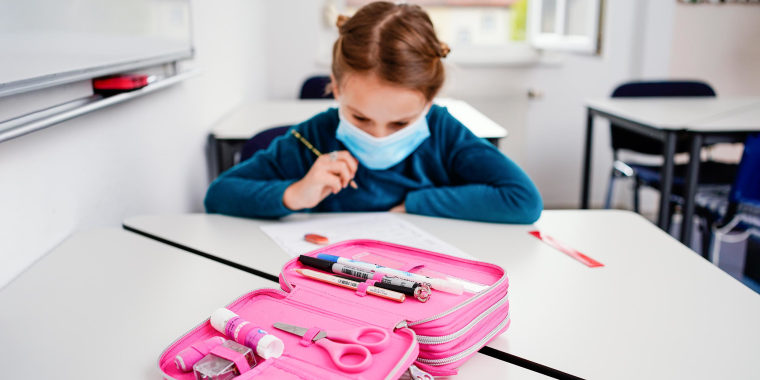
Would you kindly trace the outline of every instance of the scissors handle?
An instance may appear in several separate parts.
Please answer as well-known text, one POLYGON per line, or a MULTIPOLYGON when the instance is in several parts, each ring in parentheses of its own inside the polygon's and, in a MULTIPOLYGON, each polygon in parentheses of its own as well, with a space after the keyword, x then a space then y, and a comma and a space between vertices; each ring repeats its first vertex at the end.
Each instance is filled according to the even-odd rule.
POLYGON ((372 356, 370 352, 366 347, 356 344, 347 344, 337 343, 324 338, 313 342, 325 350, 329 355, 336 366, 343 371, 352 373, 362 371, 367 368, 372 364, 372 356))
POLYGON ((326 337, 331 339, 360 345, 366 347, 370 352, 375 353, 382 351, 387 348, 390 342, 390 335, 387 330, 373 326, 363 326, 359 328, 339 331, 326 331, 326 337))

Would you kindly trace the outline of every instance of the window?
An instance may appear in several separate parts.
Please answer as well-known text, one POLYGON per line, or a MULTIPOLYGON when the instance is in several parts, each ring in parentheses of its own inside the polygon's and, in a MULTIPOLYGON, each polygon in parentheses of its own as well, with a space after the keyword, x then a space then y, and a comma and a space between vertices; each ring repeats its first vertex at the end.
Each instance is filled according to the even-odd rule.
MULTIPOLYGON (((601 0, 411 0, 407 2, 423 6, 433 21, 439 38, 450 45, 452 49, 450 60, 458 64, 487 65, 536 63, 540 60, 540 50, 568 51, 593 54, 598 53, 600 36, 601 0)), ((344 0, 343 12, 349 15, 373 0, 344 0)))
POLYGON ((562 50, 589 53, 599 53, 599 31, 601 8, 600 0, 530 0, 530 32, 532 44, 537 48, 551 50, 562 50))
MULTIPOLYGON (((485 64, 522 63, 535 60, 538 56, 527 40, 527 22, 528 0, 412 0, 408 3, 417 4, 425 8, 436 28, 436 32, 440 40, 446 42, 452 49, 449 59, 458 64, 485 64)), ((372 0, 346 0, 345 13, 350 14, 372 0)))

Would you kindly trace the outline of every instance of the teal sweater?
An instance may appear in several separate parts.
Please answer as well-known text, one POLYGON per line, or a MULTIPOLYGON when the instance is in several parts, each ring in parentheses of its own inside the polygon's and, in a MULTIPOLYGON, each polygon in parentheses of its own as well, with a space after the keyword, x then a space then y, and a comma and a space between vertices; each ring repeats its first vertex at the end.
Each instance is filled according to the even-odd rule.
MULTIPOLYGON (((360 164, 355 177, 359 189, 348 187, 337 194, 330 195, 314 208, 303 211, 320 212, 385 211, 404 202, 408 213, 481 221, 511 223, 531 223, 538 219, 543 207, 539 192, 526 174, 514 163, 486 141, 475 136, 443 107, 434 105, 426 115, 431 135, 413 153, 397 165, 385 170, 371 170, 360 164)), ((305 175, 316 159, 315 155, 289 133, 275 139, 267 149, 259 151, 250 158, 222 174, 210 186, 204 199, 207 212, 259 218, 277 218, 293 213, 282 201, 285 188, 305 175)), ((339 121, 337 109, 333 108, 293 127, 322 152, 345 150, 345 146, 335 138, 339 121)))

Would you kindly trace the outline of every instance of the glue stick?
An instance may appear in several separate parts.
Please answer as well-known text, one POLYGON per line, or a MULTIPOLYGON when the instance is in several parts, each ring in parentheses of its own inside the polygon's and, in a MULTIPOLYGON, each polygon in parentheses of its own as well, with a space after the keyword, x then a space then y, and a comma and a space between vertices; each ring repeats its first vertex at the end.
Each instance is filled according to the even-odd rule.
POLYGON ((219 308, 211 315, 210 320, 212 327, 229 338, 237 342, 255 350, 258 355, 265 359, 272 357, 276 358, 281 356, 284 350, 284 344, 280 339, 273 335, 269 334, 264 330, 243 319, 235 313, 225 308, 219 308))

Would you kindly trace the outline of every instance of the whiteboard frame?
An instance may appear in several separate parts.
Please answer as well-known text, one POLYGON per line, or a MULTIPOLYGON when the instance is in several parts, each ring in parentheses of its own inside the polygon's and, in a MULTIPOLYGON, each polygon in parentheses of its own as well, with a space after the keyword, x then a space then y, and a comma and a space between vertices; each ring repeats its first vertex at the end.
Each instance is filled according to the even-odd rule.
POLYGON ((200 70, 188 70, 162 79, 138 90, 123 93, 107 97, 96 95, 80 99, 76 99, 68 103, 59 105, 13 119, 0 122, 0 142, 13 139, 54 125, 73 118, 104 108, 130 100, 165 88, 199 74, 200 70))
POLYGON ((163 64, 170 64, 180 60, 193 58, 194 54, 194 48, 192 45, 189 49, 149 58, 123 62, 116 64, 92 67, 84 69, 46 75, 2 84, 0 84, 0 98, 21 93, 42 89, 83 80, 87 80, 102 76, 130 71, 163 64))

